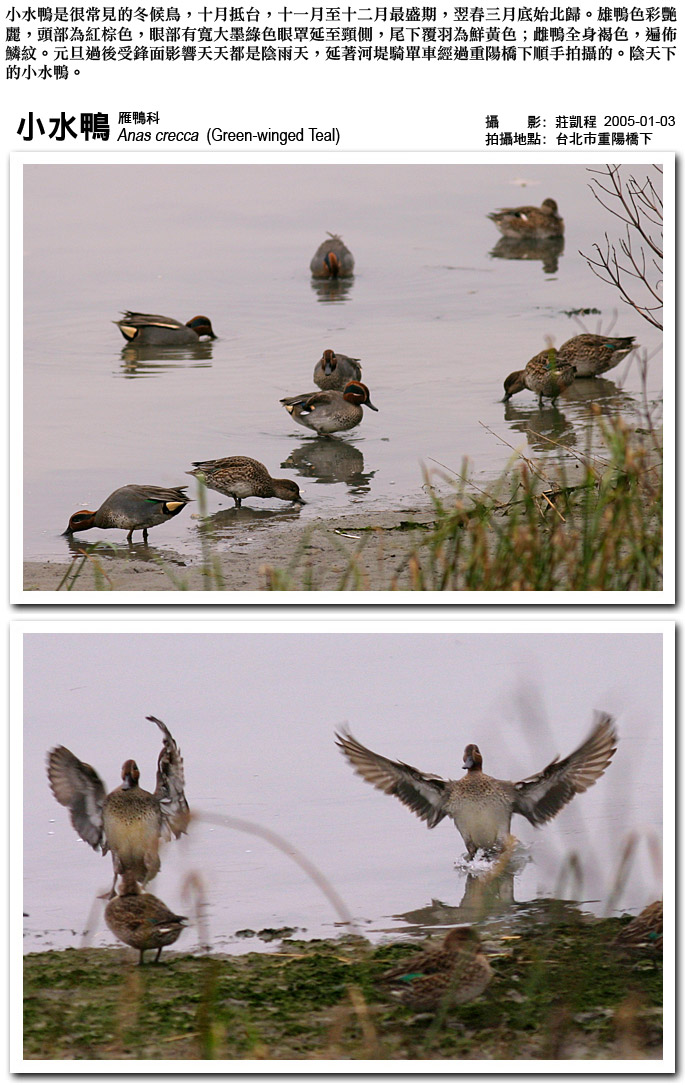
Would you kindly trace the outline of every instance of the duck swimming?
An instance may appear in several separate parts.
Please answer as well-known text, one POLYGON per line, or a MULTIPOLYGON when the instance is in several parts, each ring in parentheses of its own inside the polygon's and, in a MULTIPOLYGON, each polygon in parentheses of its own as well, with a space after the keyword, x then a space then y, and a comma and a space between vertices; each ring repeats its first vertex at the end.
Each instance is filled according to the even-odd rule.
POLYGON ((319 435, 328 436, 335 432, 351 429, 360 423, 363 417, 362 406, 366 406, 375 411, 379 410, 371 403, 368 386, 358 381, 349 381, 343 392, 332 390, 285 398, 280 401, 296 422, 303 426, 315 430, 319 435))
POLYGON ((310 262, 310 270, 313 277, 323 279, 348 277, 353 275, 354 265, 354 257, 339 235, 328 233, 326 238, 317 249, 310 262))
POLYGON ((322 357, 315 366, 313 377, 314 382, 321 390, 343 390, 350 381, 361 381, 362 371, 359 359, 346 356, 328 349, 323 352, 322 357))
POLYGON ((435 775, 426 774, 407 764, 390 760, 366 748, 349 733, 336 734, 338 745, 357 773, 380 790, 395 796, 432 829, 446 816, 453 820, 466 845, 469 859, 473 857, 478 849, 488 852, 501 851, 509 838, 512 815, 520 814, 536 827, 552 819, 576 794, 586 791, 604 772, 611 761, 618 740, 612 716, 597 713, 595 725, 587 738, 572 754, 560 761, 556 757, 539 773, 517 782, 496 779, 483 773, 483 758, 476 744, 467 745, 464 752, 465 776, 457 780, 447 780, 435 775))
POLYGON ((186 323, 160 315, 126 311, 121 320, 114 322, 128 343, 138 346, 177 346, 197 344, 201 338, 206 337, 212 340, 216 338, 209 318, 201 315, 193 317, 186 323))
POLYGON ((109 901, 104 912, 105 922, 114 935, 126 944, 140 951, 139 965, 143 965, 145 950, 158 949, 153 963, 158 963, 163 948, 176 942, 187 923, 187 917, 175 914, 156 896, 142 892, 134 878, 127 874, 122 879, 118 895, 109 901))
POLYGON ((495 212, 489 213, 487 217, 493 221, 504 237, 518 239, 527 238, 533 240, 540 240, 564 236, 564 222, 558 214, 558 206, 555 200, 548 198, 543 201, 541 206, 523 206, 515 208, 502 208, 495 212))
POLYGON ((154 716, 147 716, 148 720, 155 723, 163 733, 163 746, 158 758, 156 786, 153 794, 139 787, 140 772, 134 759, 126 760, 122 767, 122 784, 108 794, 96 770, 80 760, 64 746, 59 746, 48 752, 47 772, 53 795, 60 804, 69 808, 71 821, 78 835, 94 849, 112 853, 114 872, 113 893, 118 875, 128 875, 144 885, 155 877, 160 868, 159 843, 186 833, 190 818, 189 808, 185 797, 183 761, 179 748, 165 724, 154 716))
POLYGON ((67 528, 63 534, 68 537, 77 532, 95 528, 106 529, 111 528, 127 530, 126 542, 131 543, 134 530, 142 530, 144 543, 148 541, 148 529, 167 521, 180 513, 191 500, 184 491, 186 487, 164 488, 151 485, 129 484, 116 490, 106 498, 97 510, 80 510, 71 515, 67 528))

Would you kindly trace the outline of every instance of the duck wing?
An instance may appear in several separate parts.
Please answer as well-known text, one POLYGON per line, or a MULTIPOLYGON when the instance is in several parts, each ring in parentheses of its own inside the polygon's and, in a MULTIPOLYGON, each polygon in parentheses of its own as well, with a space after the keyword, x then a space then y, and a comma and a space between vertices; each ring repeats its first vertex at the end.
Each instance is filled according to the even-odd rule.
POLYGON ((395 796, 431 828, 437 825, 447 814, 444 805, 449 793, 449 782, 438 776, 426 774, 407 764, 393 761, 371 751, 356 740, 350 733, 336 733, 337 743, 357 773, 378 789, 395 796))
POLYGON ((134 492, 144 500, 156 503, 162 503, 178 501, 187 503, 191 500, 184 491, 187 489, 187 486, 182 486, 175 488, 167 488, 150 485, 127 484, 127 488, 134 492))
POLYGON ((185 327, 183 323, 176 319, 157 314, 142 313, 131 311, 126 311, 123 315, 123 320, 116 322, 120 325, 124 325, 131 326, 135 328, 150 326, 162 327, 175 329, 185 327))
POLYGON ((51 789, 54 796, 60 804, 69 808, 71 823, 80 837, 96 850, 100 846, 104 855, 108 851, 104 836, 103 817, 103 804, 107 793, 102 781, 92 766, 81 761, 69 750, 63 746, 59 746, 48 752, 47 771, 51 789))
POLYGON ((163 821, 168 832, 168 840, 172 834, 177 837, 186 832, 190 819, 189 807, 184 794, 184 766, 180 750, 165 724, 155 716, 147 716, 148 720, 155 723, 163 733, 163 746, 158 759, 155 796, 159 803, 163 821))
POLYGON ((540 825, 550 820, 578 793, 586 791, 603 774, 616 750, 618 738, 612 716, 597 713, 595 725, 586 740, 570 755, 561 761, 556 758, 541 772, 514 784, 513 811, 523 815, 534 825, 540 825))

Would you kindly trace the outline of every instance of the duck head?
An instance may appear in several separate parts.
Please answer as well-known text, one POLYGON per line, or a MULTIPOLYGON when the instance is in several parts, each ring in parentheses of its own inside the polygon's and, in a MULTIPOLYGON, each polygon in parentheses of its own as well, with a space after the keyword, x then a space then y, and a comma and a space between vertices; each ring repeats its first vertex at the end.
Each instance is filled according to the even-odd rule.
POLYGON ((324 258, 324 263, 329 273, 330 277, 337 278, 339 274, 340 268, 339 260, 334 251, 330 251, 324 258))
POLYGON ((504 389, 505 393, 504 400, 505 402, 515 394, 525 389, 524 370, 513 372, 504 380, 504 389))
POLYGON ((542 202, 541 207, 543 209, 550 215, 556 215, 558 211, 558 206, 556 201, 551 198, 547 198, 542 202))
POLYGON ((470 744, 465 747, 463 766, 470 772, 477 772, 482 770, 482 756, 477 745, 470 744))
POLYGON ((275 496, 283 500, 287 500, 294 504, 302 505, 307 503, 300 494, 299 486, 291 480, 285 479, 274 479, 273 482, 275 496))
POLYGON ((197 334, 198 338, 205 336, 212 340, 217 338, 212 329, 211 321, 205 316, 199 315, 186 322, 186 326, 190 328, 197 334))
POLYGON ((337 360, 335 356, 335 352, 332 350, 325 350, 322 357, 324 373, 327 375, 333 373, 337 366, 337 360))
POLYGON ((67 529, 63 532, 63 536, 71 536, 74 532, 82 530, 87 530, 95 526, 95 512, 88 510, 79 510, 73 514, 70 518, 67 529))
POLYGON ((475 947, 480 945, 480 938, 477 931, 472 926, 463 926, 451 930, 447 935, 444 942, 444 947, 451 951, 462 951, 468 947, 475 947))
POLYGON ((122 765, 122 787, 124 790, 137 787, 140 775, 138 767, 134 760, 129 759, 122 765))
POLYGON ((343 395, 344 399, 359 406, 366 406, 375 411, 379 409, 374 406, 370 400, 370 395, 368 387, 361 382, 355 381, 350 381, 346 386, 343 395))

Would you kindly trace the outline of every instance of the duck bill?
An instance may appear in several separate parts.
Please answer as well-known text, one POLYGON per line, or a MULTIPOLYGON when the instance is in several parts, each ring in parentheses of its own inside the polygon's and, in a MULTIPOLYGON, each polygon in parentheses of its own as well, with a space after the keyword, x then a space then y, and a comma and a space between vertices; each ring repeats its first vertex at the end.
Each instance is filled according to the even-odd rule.
POLYGON ((62 537, 70 537, 74 534, 73 529, 72 529, 68 526, 66 530, 62 533, 62 537))
POLYGON ((372 404, 370 400, 367 400, 364 405, 377 412, 378 412, 378 408, 376 406, 372 404))
POLYGON ((301 497, 297 498, 295 498, 292 503, 294 505, 305 505, 309 502, 306 501, 301 497))

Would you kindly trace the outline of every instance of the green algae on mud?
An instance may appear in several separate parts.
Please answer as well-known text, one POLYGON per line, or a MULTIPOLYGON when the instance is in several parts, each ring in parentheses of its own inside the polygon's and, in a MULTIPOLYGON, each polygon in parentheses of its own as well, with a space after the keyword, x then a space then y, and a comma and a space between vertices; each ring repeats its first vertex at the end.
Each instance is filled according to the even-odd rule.
POLYGON ((226 1059, 230 1060, 401 1059, 661 1059, 662 960, 658 953, 621 954, 610 944, 622 924, 621 920, 564 919, 556 922, 547 915, 543 923, 529 920, 509 936, 481 931, 496 977, 478 1000, 432 1016, 395 1004, 378 982, 385 970, 416 950, 416 943, 396 942, 375 948, 357 936, 325 941, 283 941, 278 952, 231 957, 163 955, 161 965, 139 968, 128 950, 69 950, 27 955, 24 960, 24 1057, 29 1060, 226 1059))

